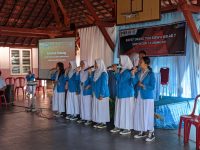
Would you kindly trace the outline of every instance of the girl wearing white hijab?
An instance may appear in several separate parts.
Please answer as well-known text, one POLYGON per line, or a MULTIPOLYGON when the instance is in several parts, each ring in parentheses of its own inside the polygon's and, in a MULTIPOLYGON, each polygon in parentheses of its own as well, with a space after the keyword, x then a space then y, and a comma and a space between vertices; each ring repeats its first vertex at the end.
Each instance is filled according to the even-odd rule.
POLYGON ((92 82, 93 101, 92 114, 92 121, 93 121, 98 124, 94 125, 94 127, 99 129, 106 128, 106 122, 110 122, 109 103, 109 95, 108 80, 108 76, 105 65, 102 59, 96 59, 95 62, 95 70, 93 74, 92 74, 90 69, 89 71, 90 77, 89 77, 91 82, 92 82))
MULTIPOLYGON (((133 65, 131 61, 128 56, 124 55, 121 55, 120 58, 122 69, 119 73, 115 73, 117 84, 116 90, 117 90, 116 94, 115 109, 115 115, 114 122, 115 128, 110 131, 113 133, 114 133, 120 132, 120 133, 122 135, 130 134, 132 132, 129 130, 133 129, 134 111, 134 85, 135 87, 137 81, 135 77, 135 73, 137 70, 136 68, 131 71, 131 70, 133 67, 133 65), (123 129, 121 132, 119 130, 123 129)), ((117 71, 117 67, 116 66, 112 68, 115 72, 117 71)))
POLYGON ((80 82, 80 87, 81 91, 79 99, 80 105, 80 114, 81 120, 76 121, 79 123, 85 122, 85 124, 85 125, 89 125, 91 124, 92 116, 92 90, 91 83, 87 83, 87 88, 85 85, 88 79, 88 73, 89 72, 85 71, 84 70, 89 67, 88 66, 87 61, 83 60, 80 62, 81 70, 81 71, 77 73, 77 80, 81 81, 80 82), (88 121, 86 122, 84 121, 88 121))
POLYGON ((68 89, 66 101, 66 109, 67 115, 66 119, 69 119, 73 121, 73 120, 77 120, 78 119, 77 117, 79 114, 79 106, 78 95, 80 92, 79 82, 77 81, 76 76, 76 72, 75 70, 77 66, 76 67, 76 62, 74 61, 70 61, 69 64, 69 72, 66 74, 68 79, 68 89))

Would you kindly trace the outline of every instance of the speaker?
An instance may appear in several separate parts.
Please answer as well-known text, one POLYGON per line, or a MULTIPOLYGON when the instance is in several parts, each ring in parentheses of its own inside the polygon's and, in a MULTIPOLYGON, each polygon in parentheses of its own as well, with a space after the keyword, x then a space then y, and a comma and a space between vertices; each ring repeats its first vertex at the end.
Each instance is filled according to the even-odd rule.
POLYGON ((70 30, 73 31, 76 29, 75 23, 70 23, 70 30))

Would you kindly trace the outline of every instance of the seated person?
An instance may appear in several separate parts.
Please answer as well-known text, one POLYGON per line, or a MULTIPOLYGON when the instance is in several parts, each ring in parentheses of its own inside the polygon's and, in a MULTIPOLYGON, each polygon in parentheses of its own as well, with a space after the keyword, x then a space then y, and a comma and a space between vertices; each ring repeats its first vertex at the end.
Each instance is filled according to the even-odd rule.
MULTIPOLYGON (((4 79, 1 75, 1 69, 0 71, 0 96, 3 95, 6 88, 6 84, 4 79)), ((1 102, 0 100, 0 104, 1 106, 1 102)))
POLYGON ((5 91, 6 87, 6 84, 4 79, 1 75, 2 73, 0 69, 0 92, 5 91))

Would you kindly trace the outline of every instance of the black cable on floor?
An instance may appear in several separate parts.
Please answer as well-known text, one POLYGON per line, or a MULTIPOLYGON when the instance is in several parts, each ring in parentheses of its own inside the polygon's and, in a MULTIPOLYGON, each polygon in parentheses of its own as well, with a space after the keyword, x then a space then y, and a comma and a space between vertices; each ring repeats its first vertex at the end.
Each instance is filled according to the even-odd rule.
MULTIPOLYGON (((49 120, 54 120, 59 123, 63 123, 66 124, 66 121, 64 120, 62 121, 53 115, 53 113, 52 113, 50 108, 44 108, 40 107, 42 108, 37 108, 37 111, 35 113, 38 117, 43 118, 49 120), (47 114, 44 113, 45 110, 49 113, 47 114)), ((26 106, 19 105, 13 104, 14 107, 24 108, 24 110, 22 111, 6 112, 2 112, 2 114, 0 111, 0 115, 3 114, 1 115, 6 114, 13 114, 15 113, 28 112, 25 110, 29 108, 26 106)))
MULTIPOLYGON (((25 108, 29 108, 27 106, 17 105, 13 104, 13 106, 25 108)), ((37 109, 42 109, 43 110, 44 109, 45 110, 50 108, 44 108, 41 107, 37 109)))

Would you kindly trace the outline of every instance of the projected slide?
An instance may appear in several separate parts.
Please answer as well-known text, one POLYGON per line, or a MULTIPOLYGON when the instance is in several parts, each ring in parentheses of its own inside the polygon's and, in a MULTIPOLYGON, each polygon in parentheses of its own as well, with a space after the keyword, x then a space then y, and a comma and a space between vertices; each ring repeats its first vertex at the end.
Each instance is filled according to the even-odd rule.
POLYGON ((75 58, 75 38, 57 38, 55 39, 47 39, 39 40, 39 52, 38 56, 39 58, 39 78, 42 79, 50 79, 50 74, 49 70, 53 68, 55 68, 57 62, 63 62, 65 66, 65 68, 68 67, 68 64, 70 60, 74 60, 75 58))

